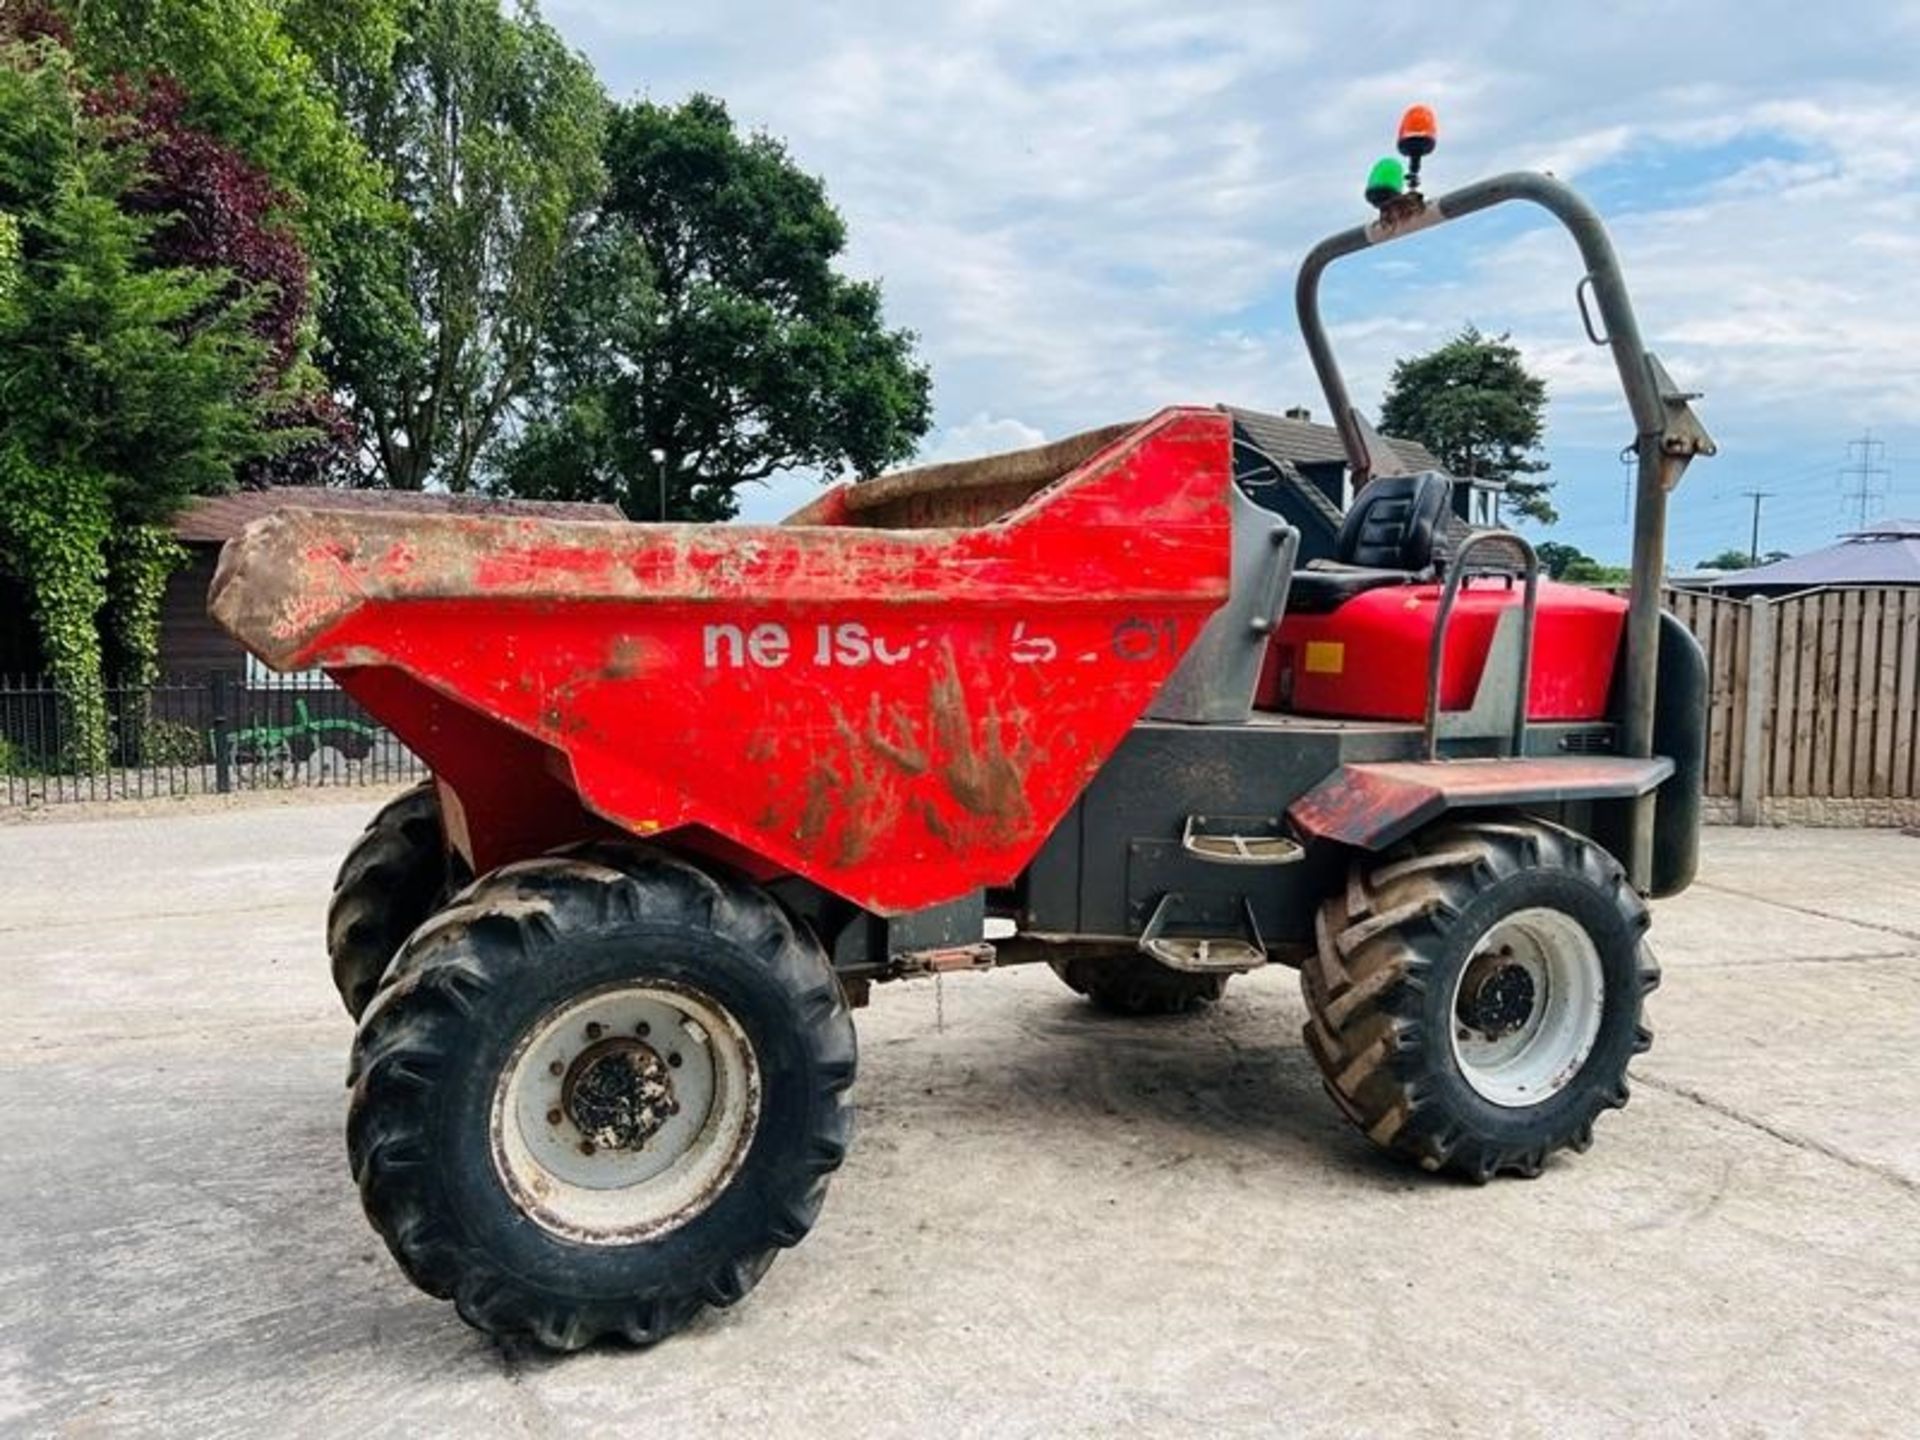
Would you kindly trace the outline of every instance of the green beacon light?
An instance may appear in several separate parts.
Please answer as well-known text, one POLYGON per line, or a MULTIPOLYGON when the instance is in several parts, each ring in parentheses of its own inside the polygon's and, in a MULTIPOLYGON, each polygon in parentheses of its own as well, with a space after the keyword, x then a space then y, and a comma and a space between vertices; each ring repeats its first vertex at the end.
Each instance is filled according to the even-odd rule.
POLYGON ((1366 182, 1365 199, 1377 208, 1383 208, 1403 194, 1406 181, 1406 169, 1402 160, 1394 156, 1386 156, 1378 160, 1371 169, 1366 182))

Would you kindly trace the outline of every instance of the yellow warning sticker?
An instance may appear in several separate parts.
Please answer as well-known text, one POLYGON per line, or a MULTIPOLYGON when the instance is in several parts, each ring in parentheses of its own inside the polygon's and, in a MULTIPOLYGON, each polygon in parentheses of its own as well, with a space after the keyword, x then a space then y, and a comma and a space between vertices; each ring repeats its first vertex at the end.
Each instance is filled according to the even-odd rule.
POLYGON ((1305 645, 1304 670, 1311 674, 1342 674, 1344 669, 1344 642, 1310 641, 1305 645))

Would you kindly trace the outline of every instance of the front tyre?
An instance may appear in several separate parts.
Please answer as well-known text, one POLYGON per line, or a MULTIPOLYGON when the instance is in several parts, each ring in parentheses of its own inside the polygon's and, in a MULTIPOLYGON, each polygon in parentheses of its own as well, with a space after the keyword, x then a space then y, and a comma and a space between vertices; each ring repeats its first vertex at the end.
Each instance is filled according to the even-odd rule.
POLYGON ((511 865, 483 879, 411 937, 364 1017, 356 1044, 348 1149, 367 1213, 410 1279, 485 1332, 572 1350, 605 1335, 650 1344, 680 1328, 706 1305, 732 1305, 811 1227, 849 1139, 856 1042, 848 1012, 825 956, 764 893, 660 854, 602 850, 511 865))
POLYGON ((1503 1171, 1536 1176, 1554 1150, 1588 1148, 1597 1115, 1628 1102, 1628 1061, 1652 1043, 1642 1019, 1643 997, 1659 983, 1659 970, 1643 941, 1649 914, 1612 856, 1582 836, 1540 821, 1451 820, 1419 835, 1395 855, 1358 859, 1347 884, 1319 913, 1319 948, 1301 972, 1310 1017, 1305 1036, 1330 1093, 1345 1114, 1376 1143, 1431 1170, 1452 1170, 1482 1182, 1503 1171))

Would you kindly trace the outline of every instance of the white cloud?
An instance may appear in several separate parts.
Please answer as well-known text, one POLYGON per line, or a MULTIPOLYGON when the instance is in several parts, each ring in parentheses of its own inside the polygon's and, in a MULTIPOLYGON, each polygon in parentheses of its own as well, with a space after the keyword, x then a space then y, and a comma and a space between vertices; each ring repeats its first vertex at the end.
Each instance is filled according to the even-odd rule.
POLYGON ((1044 431, 1017 419, 980 412, 968 420, 939 431, 922 451, 919 462, 928 464, 971 459, 981 456, 1039 445, 1048 438, 1044 431))
MULTIPOLYGON (((884 279, 890 318, 921 333, 942 424, 922 453, 1031 432, 1055 435, 1185 400, 1322 408, 1292 328, 1291 267, 1318 236, 1363 218, 1359 182, 1409 100, 1439 109, 1443 147, 1427 167, 1433 189, 1504 168, 1537 165, 1600 187, 1649 339, 1681 380, 1709 391, 1703 413, 1728 455, 1721 467, 1789 466, 1869 422, 1920 448, 1920 376, 1909 333, 1920 300, 1920 122, 1909 100, 1916 6, 1801 6, 1774 0, 1627 0, 1607 6, 1373 4, 979 0, 910 6, 864 0, 826 6, 731 0, 695 7, 636 6, 628 0, 551 0, 551 18, 592 57, 616 92, 672 101, 698 88, 724 96, 740 119, 786 138, 800 163, 823 176, 850 224, 852 269, 884 279)), ((1567 474, 1623 441, 1606 353, 1585 346, 1570 302, 1577 266, 1563 237, 1491 224, 1477 256, 1449 242, 1359 259, 1328 288, 1356 399, 1371 404, 1395 358, 1439 341, 1465 321, 1512 332, 1555 391, 1551 436, 1567 474)))

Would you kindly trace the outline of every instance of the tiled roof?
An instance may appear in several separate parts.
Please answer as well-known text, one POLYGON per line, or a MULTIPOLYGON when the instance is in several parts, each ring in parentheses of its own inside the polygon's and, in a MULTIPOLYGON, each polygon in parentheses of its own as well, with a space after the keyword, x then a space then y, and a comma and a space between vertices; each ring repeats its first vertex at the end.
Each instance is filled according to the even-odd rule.
MULTIPOLYGON (((1345 463, 1346 455, 1337 429, 1328 425, 1226 405, 1227 411, 1255 446, 1275 459, 1301 464, 1345 463)), ((1419 442, 1383 436, 1404 462, 1416 471, 1444 469, 1438 459, 1419 442)))
POLYGON ((626 519, 617 506, 601 503, 523 500, 446 493, 316 487, 272 487, 197 498, 174 520, 175 537, 186 543, 223 543, 255 520, 281 508, 291 507, 335 511, 355 511, 433 515, 462 514, 614 522, 626 519))

